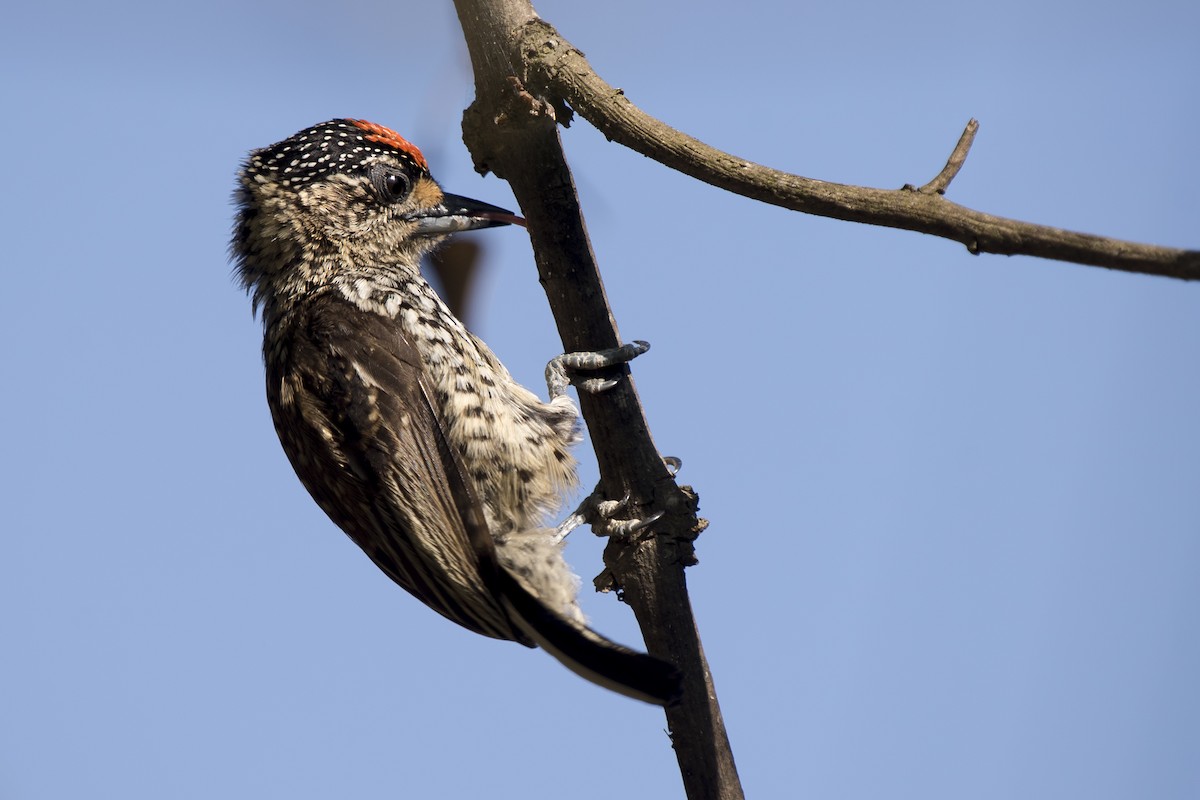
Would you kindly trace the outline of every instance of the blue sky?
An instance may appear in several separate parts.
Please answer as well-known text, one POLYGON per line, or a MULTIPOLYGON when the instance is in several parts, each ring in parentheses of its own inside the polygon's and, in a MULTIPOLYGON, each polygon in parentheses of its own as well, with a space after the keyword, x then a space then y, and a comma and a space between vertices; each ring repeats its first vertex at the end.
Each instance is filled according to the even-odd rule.
MULTIPOLYGON (((8 12, 0 37, 6 178, 0 201, 7 251, 0 317, 4 354, 0 569, 0 798, 611 797, 616 785, 641 798, 682 796, 661 712, 588 686, 544 654, 474 636, 442 620, 389 583, 322 515, 294 478, 275 439, 263 396, 259 328, 225 261, 234 171, 245 152, 332 116, 364 117, 393 127, 421 145, 448 190, 509 205, 504 183, 474 175, 457 126, 472 92, 464 48, 449 3, 24 4, 8 12)), ((608 142, 580 120, 563 135, 621 331, 654 344, 633 369, 660 450, 681 457, 710 524, 689 584, 745 787, 753 797, 922 798, 1192 798, 1200 796, 1200 422, 1200 286, 1023 258, 973 257, 950 241, 798 215, 713 190, 608 142)), ((610 1, 603 8, 558 0, 537 6, 613 85, 663 120, 743 157, 814 178, 884 187, 924 182, 937 172, 970 116, 982 129, 950 197, 987 212, 1129 239, 1197 248, 1199 10, 1184 1, 1102 6, 1084 2, 747 4, 610 1)), ((522 231, 484 231, 489 251, 474 324, 522 381, 540 391, 542 366, 560 348, 522 231)), ((586 609, 600 631, 636 643, 633 617, 610 596, 586 596, 586 609)), ((586 584, 600 568, 600 543, 580 530, 567 551, 586 584)), ((585 485, 597 477, 585 447, 585 485)))

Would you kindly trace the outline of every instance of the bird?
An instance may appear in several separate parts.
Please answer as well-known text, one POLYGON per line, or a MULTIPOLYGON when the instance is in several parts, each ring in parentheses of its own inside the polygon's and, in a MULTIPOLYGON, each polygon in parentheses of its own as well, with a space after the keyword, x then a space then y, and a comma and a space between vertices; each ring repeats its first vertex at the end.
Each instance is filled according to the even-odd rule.
POLYGON ((563 355, 546 370, 552 397, 546 402, 517 382, 485 343, 465 328, 420 274, 421 259, 454 232, 525 223, 520 217, 502 208, 442 191, 419 148, 388 127, 346 117, 313 125, 275 144, 249 152, 238 174, 230 252, 236 274, 262 321, 267 400, 276 432, 296 475, 320 508, 393 581, 452 622, 484 636, 541 647, 582 677, 626 696, 659 705, 676 703, 681 690, 680 672, 666 661, 615 643, 588 627, 577 601, 579 582, 562 556, 562 533, 544 523, 578 479, 571 446, 580 440, 578 409, 565 390, 567 370, 619 364, 645 349, 632 344, 608 353, 563 355))

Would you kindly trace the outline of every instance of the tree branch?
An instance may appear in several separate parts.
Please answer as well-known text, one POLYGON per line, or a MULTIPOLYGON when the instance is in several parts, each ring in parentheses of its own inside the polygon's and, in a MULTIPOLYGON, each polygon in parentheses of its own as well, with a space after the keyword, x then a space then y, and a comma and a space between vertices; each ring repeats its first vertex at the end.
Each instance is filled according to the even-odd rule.
MULTIPOLYGON (((979 124, 971 119, 941 172, 924 186, 888 190, 829 183, 771 169, 717 150, 648 116, 593 72, 583 55, 536 15, 528 0, 455 0, 475 73, 477 97, 464 116, 464 137, 480 172, 492 171, 509 182, 527 220, 538 269, 566 351, 613 347, 621 342, 578 206, 573 180, 562 153, 557 127, 578 112, 607 137, 672 168, 729 191, 794 210, 850 221, 917 231, 959 241, 972 253, 1021 254, 1190 280, 1200 279, 1200 252, 1133 243, 992 216, 949 202, 943 195, 964 164, 979 124)), ((627 377, 600 398, 585 394, 580 397, 608 497, 630 496, 633 513, 666 509, 653 534, 635 542, 611 540, 605 552, 606 571, 596 580, 600 589, 616 589, 634 609, 649 651, 680 666, 685 680, 683 702, 666 711, 688 798, 741 798, 742 792, 710 675, 687 596, 684 568, 695 562, 692 542, 706 524, 696 517, 697 499, 689 487, 678 487, 655 448, 627 366, 612 370, 627 377)))
POLYGON ((811 179, 762 166, 717 149, 668 126, 637 108, 617 89, 605 82, 592 70, 585 57, 544 20, 532 18, 525 21, 519 36, 526 69, 525 84, 537 95, 564 102, 609 138, 661 163, 717 187, 789 209, 843 220, 916 231, 958 241, 974 254, 1028 255, 1125 271, 1191 280, 1200 279, 1200 252, 1124 241, 994 216, 953 203, 941 195, 965 159, 973 132, 970 125, 942 173, 923 188, 890 190, 845 185, 811 179))
MULTIPOLYGON (((606 570, 598 581, 602 589, 616 589, 634 611, 649 652, 679 666, 684 678, 682 701, 665 711, 687 795, 692 800, 732 800, 743 797, 717 699, 688 598, 684 568, 696 562, 692 542, 706 524, 696 518, 697 500, 693 492, 676 484, 654 445, 627 366, 611 370, 626 377, 600 397, 581 393, 580 406, 590 432, 607 496, 617 499, 629 493, 632 513, 645 516, 652 509, 667 512, 653 527, 654 534, 634 542, 611 539, 605 551, 606 570)), ((477 98, 464 115, 464 139, 480 171, 491 171, 509 182, 526 220, 539 272, 566 351, 593 350, 616 346, 620 341, 579 208, 573 180, 560 146, 555 108, 525 91, 520 81, 522 53, 516 33, 536 17, 528 0, 455 0, 473 64, 477 98)))

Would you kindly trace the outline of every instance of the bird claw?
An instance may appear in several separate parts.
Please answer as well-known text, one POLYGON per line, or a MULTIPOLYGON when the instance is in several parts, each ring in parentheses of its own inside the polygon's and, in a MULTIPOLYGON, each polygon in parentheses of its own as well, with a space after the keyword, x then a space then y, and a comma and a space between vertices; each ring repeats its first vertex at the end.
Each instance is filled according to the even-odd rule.
POLYGON ((547 365, 545 373, 548 389, 552 399, 564 394, 568 386, 574 383, 579 390, 592 394, 597 394, 610 390, 618 384, 620 379, 580 378, 573 381, 570 373, 582 370, 596 370, 620 365, 628 362, 649 350, 650 344, 641 340, 636 340, 618 347, 602 350, 565 353, 554 358, 547 365))
POLYGON ((631 496, 628 492, 619 500, 604 500, 601 487, 599 487, 580 503, 579 507, 558 526, 555 540, 560 541, 576 528, 588 523, 597 536, 608 537, 628 538, 648 528, 663 517, 665 512, 659 511, 645 518, 623 519, 614 519, 615 515, 625 510, 631 502, 631 496))
POLYGON ((620 380, 612 379, 588 378, 576 380, 576 385, 579 390, 592 394, 600 394, 609 390, 616 386, 620 380))
POLYGON ((597 535, 607 537, 628 538, 650 527, 664 516, 665 511, 659 511, 646 518, 618 520, 603 517, 598 531, 596 522, 592 524, 593 532, 597 535))

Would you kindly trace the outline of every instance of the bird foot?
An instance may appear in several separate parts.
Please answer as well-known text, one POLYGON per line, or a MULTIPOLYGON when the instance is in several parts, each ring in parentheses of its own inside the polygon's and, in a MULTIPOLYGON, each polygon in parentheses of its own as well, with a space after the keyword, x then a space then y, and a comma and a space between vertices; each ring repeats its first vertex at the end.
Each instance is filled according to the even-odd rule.
POLYGON ((618 384, 619 379, 584 378, 572 374, 581 371, 597 370, 615 366, 629 362, 649 349, 650 345, 646 341, 636 340, 618 347, 604 350, 566 353, 557 356, 547 364, 545 374, 551 400, 564 394, 568 386, 574 384, 579 390, 592 394, 598 394, 609 390, 618 384))
POLYGON ((627 509, 631 501, 629 492, 619 500, 605 500, 600 485, 558 526, 555 541, 561 541, 572 531, 584 524, 589 524, 596 536, 628 538, 646 529, 662 518, 665 512, 659 511, 645 518, 623 519, 615 519, 616 515, 627 509))

